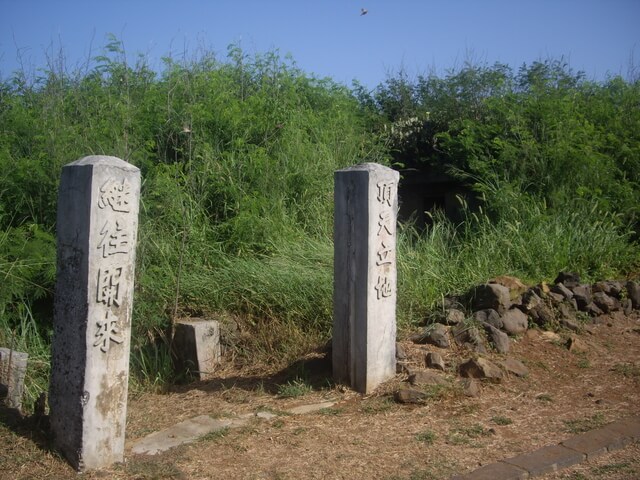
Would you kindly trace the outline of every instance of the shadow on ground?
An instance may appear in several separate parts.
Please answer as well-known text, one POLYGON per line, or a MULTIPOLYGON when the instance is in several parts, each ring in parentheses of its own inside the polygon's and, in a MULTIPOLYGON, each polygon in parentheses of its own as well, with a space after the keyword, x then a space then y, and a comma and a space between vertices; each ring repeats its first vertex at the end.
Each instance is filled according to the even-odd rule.
POLYGON ((233 376, 224 378, 201 381, 196 381, 170 386, 168 391, 174 393, 183 393, 193 389, 209 392, 222 392, 232 388, 241 389, 253 392, 260 389, 269 394, 276 395, 280 393, 283 385, 294 382, 301 382, 315 390, 324 389, 333 386, 331 358, 331 351, 321 350, 304 359, 299 360, 271 375, 239 376, 233 376))

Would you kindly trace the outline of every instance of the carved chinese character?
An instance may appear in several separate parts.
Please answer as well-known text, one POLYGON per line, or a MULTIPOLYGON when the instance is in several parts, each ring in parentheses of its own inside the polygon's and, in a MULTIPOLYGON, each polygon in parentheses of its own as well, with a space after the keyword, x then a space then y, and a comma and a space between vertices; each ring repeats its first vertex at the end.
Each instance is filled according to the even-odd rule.
POLYGON ((131 188, 124 178, 121 182, 114 179, 108 179, 100 188, 100 196, 98 202, 98 207, 102 209, 109 207, 114 211, 128 213, 130 210, 130 200, 131 188))
POLYGON ((393 248, 388 247, 383 240, 383 242, 381 242, 381 246, 375 254, 379 257, 375 264, 378 266, 389 264, 391 264, 393 260, 393 248))
POLYGON ((395 182, 378 182, 377 185, 378 192, 377 197, 378 202, 382 204, 386 204, 388 206, 392 206, 392 202, 393 188, 395 182))
POLYGON ((392 223, 392 216, 390 211, 384 211, 379 214, 379 219, 378 224, 379 228, 377 234, 379 237, 383 229, 388 233, 386 234, 392 235, 393 230, 392 223))
POLYGON ((118 344, 122 344, 124 340, 123 339, 119 328, 117 324, 117 318, 113 319, 109 319, 109 312, 107 312, 105 316, 105 320, 96 322, 98 329, 95 335, 96 339, 93 345, 95 347, 100 347, 100 349, 103 353, 107 353, 111 342, 118 344))
POLYGON ((375 288, 377 292, 377 299, 386 298, 391 296, 392 292, 392 286, 390 280, 385 276, 378 276, 377 284, 376 284, 375 288))
POLYGON ((119 295, 120 291, 120 278, 122 271, 122 267, 110 267, 98 270, 97 302, 102 303, 109 307, 113 304, 118 308, 120 305, 120 299, 119 295))
POLYGON ((115 222, 115 226, 109 226, 109 222, 106 221, 100 232, 102 238, 98 246, 98 249, 102 249, 102 254, 103 258, 107 258, 109 256, 119 254, 127 254, 129 251, 129 239, 128 233, 124 232, 120 222, 116 220, 115 222))

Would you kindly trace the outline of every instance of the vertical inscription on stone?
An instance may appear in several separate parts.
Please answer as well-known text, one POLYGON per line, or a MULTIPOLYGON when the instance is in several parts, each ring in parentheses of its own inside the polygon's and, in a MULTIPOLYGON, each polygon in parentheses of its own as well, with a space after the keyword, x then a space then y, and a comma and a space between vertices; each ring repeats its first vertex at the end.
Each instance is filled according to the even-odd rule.
POLYGON ((377 243, 375 247, 377 259, 375 264, 379 267, 377 274, 377 281, 375 286, 376 294, 376 298, 379 300, 391 297, 393 293, 393 285, 390 276, 390 270, 394 266, 395 244, 395 213, 392 209, 394 202, 394 197, 396 190, 395 182, 383 181, 377 183, 377 205, 380 210, 378 217, 377 243))
POLYGON ((54 443, 79 471, 101 468, 123 460, 133 288, 140 182, 140 174, 137 168, 115 157, 91 156, 74 162, 63 167, 58 203, 58 265, 52 350, 52 368, 50 388, 51 429, 54 435, 54 443))
POLYGON ((395 374, 395 345, 396 265, 395 261, 396 239, 397 189, 399 174, 391 169, 375 164, 364 164, 335 172, 334 247, 334 299, 333 364, 335 380, 346 382, 360 392, 369 393, 381 383, 395 374))

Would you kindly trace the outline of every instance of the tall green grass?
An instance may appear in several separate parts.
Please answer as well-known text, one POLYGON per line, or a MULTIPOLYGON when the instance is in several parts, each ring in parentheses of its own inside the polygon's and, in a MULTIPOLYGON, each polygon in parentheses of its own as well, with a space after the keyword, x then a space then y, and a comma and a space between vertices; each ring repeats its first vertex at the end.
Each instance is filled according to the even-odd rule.
MULTIPOLYGON (((45 388, 53 302, 57 182, 63 165, 88 154, 116 155, 141 168, 143 177, 132 329, 132 382, 135 388, 161 388, 174 380, 170 352, 172 326, 179 318, 201 316, 234 320, 239 330, 234 347, 244 360, 284 365, 329 338, 332 323, 333 261, 333 171, 365 161, 390 164, 392 141, 376 129, 385 122, 385 112, 362 106, 350 90, 328 79, 318 79, 299 70, 293 61, 273 52, 249 56, 233 45, 224 59, 206 52, 197 58, 166 58, 163 70, 155 73, 141 56, 130 62, 120 41, 111 38, 103 54, 82 74, 52 67, 32 83, 19 74, 0 81, 0 309, 0 342, 27 350, 35 361, 28 380, 29 402, 45 388)), ((485 192, 485 211, 468 213, 465 223, 456 226, 438 214, 427 231, 419 233, 408 224, 398 230, 398 316, 403 329, 421 322, 446 294, 457 293, 498 274, 513 274, 531 282, 552 278, 559 270, 574 269, 587 278, 620 275, 638 261, 629 230, 598 195, 543 195, 504 176, 478 178, 478 191, 485 192)), ((446 104, 455 110, 454 87, 429 93, 446 97, 423 127, 449 135, 438 140, 431 131, 421 141, 448 140, 448 153, 484 151, 474 161, 488 164, 477 172, 493 171, 491 152, 481 147, 486 136, 457 133, 455 126, 468 109, 459 110, 454 119, 448 117, 446 104)), ((475 128, 484 133, 482 117, 474 117, 475 128)), ((604 95, 599 96, 604 112, 611 110, 604 95)), ((634 90, 624 89, 626 102, 633 100, 634 90)), ((430 160, 446 163, 445 151, 430 160)), ((537 158, 543 166, 551 160, 537 158)))
POLYGON ((484 185, 483 190, 489 195, 501 196, 499 200, 494 198, 487 199, 489 205, 497 205, 499 201, 509 206, 493 212, 467 210, 466 221, 459 225, 454 225, 441 214, 436 213, 433 224, 423 235, 408 226, 401 231, 398 249, 399 287, 399 317, 405 326, 425 318, 426 313, 437 306, 445 295, 463 293, 472 286, 486 281, 499 275, 514 275, 531 284, 543 281, 551 282, 560 271, 577 271, 585 281, 619 276, 623 272, 636 268, 640 259, 637 246, 631 240, 633 232, 621 226, 619 219, 612 214, 600 210, 597 203, 577 201, 560 209, 549 209, 544 201, 522 192, 507 183, 484 185))

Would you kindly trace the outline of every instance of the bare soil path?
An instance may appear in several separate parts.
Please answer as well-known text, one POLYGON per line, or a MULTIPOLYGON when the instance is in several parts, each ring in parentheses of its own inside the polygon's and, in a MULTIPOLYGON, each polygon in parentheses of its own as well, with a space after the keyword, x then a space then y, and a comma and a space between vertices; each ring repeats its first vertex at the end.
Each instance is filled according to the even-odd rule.
MULTIPOLYGON (((167 478, 182 479, 381 479, 392 480, 447 479, 453 474, 469 472, 483 465, 561 441, 573 435, 640 412, 640 316, 637 311, 626 317, 622 313, 600 318, 591 332, 578 335, 585 352, 568 351, 563 339, 551 340, 537 330, 531 330, 514 344, 509 355, 524 362, 530 371, 526 377, 509 376, 498 384, 483 383, 479 397, 462 396, 455 375, 456 367, 471 355, 467 350, 448 350, 402 342, 415 366, 423 366, 425 351, 438 351, 446 360, 450 385, 430 390, 431 398, 422 405, 405 405, 394 402, 393 393, 407 379, 401 374, 368 397, 330 384, 328 363, 321 358, 310 358, 285 371, 266 374, 229 369, 221 372, 218 379, 175 388, 169 393, 146 393, 130 399, 127 432, 128 453, 125 463, 106 471, 77 475, 62 459, 48 450, 46 437, 32 421, 23 420, 13 424, 5 413, 0 420, 0 463, 5 478, 25 479, 102 478, 127 479, 167 478), (211 434, 195 442, 152 456, 131 454, 131 446, 146 435, 200 414, 223 418, 265 410, 280 414, 270 420, 256 418, 244 427, 211 434), (336 401, 334 407, 304 415, 290 415, 283 411, 298 405, 327 401, 336 401), (282 385, 288 385, 293 395, 297 386, 314 388, 293 398, 281 398, 282 385), (304 384, 297 385, 294 378, 304 378, 304 384)), ((544 478, 550 479, 640 479, 640 448, 637 444, 544 478)))

